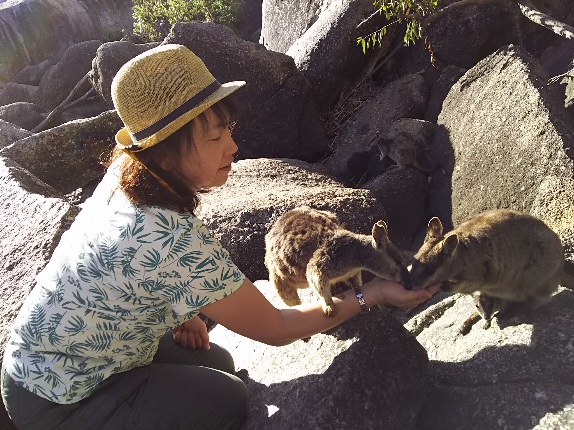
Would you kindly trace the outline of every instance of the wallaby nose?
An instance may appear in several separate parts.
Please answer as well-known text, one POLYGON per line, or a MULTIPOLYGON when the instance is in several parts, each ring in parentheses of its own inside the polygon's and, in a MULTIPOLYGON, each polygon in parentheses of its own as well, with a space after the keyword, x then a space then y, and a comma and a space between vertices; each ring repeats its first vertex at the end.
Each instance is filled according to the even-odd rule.
POLYGON ((401 270, 401 278, 402 278, 401 282, 403 286, 407 289, 412 289, 412 283, 410 277, 409 270, 405 267, 404 266, 401 270))
POLYGON ((407 272, 407 275, 404 282, 403 281, 403 285, 406 289, 411 290, 413 289, 413 285, 412 281, 410 277, 407 272))

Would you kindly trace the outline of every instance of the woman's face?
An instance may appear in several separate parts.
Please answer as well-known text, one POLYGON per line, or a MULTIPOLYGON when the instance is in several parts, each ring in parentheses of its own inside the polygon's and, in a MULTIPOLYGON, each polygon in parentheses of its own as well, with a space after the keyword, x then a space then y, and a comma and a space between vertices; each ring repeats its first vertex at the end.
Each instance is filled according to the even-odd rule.
MULTIPOLYGON (((190 144, 181 146, 181 158, 177 167, 178 172, 192 189, 196 190, 215 187, 223 185, 227 180, 235 154, 238 148, 233 139, 227 123, 221 120, 211 108, 205 111, 205 117, 208 121, 203 121, 198 118, 194 119, 194 125, 190 144)), ((166 170, 173 170, 175 166, 167 165, 161 165, 166 170)))

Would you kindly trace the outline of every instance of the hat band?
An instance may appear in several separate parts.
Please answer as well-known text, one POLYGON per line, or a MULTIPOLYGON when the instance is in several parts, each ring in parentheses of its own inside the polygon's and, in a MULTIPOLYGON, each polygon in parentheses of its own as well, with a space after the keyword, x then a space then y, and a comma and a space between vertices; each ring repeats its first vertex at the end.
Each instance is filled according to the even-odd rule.
POLYGON ((148 127, 136 133, 132 133, 132 137, 135 142, 138 142, 151 136, 187 112, 195 108, 204 100, 220 88, 221 84, 216 80, 167 115, 148 127))

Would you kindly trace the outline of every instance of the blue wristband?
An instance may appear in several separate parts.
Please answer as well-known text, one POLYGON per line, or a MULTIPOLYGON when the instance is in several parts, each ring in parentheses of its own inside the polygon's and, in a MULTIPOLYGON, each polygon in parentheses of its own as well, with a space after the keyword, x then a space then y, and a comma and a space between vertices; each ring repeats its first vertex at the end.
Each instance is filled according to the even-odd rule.
POLYGON ((353 288, 355 293, 361 309, 361 313, 367 313, 371 310, 370 309, 365 302, 363 294, 361 290, 358 286, 353 285, 353 288))

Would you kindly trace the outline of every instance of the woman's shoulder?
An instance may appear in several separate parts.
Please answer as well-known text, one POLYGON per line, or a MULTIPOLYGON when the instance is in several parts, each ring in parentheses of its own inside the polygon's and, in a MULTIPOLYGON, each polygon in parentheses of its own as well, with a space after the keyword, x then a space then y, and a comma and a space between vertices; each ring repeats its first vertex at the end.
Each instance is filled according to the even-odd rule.
POLYGON ((164 237, 183 234, 198 234, 202 236, 209 235, 209 233, 201 220, 189 212, 181 212, 173 208, 149 205, 139 205, 130 200, 119 186, 119 167, 116 160, 108 169, 93 194, 81 205, 82 209, 76 220, 75 225, 83 231, 105 232, 114 235, 113 230, 124 239, 132 236, 142 238, 160 240, 164 237))
POLYGON ((180 212, 173 209, 157 206, 141 206, 136 209, 136 214, 142 217, 142 221, 153 230, 154 236, 158 237, 177 236, 194 236, 199 238, 203 241, 214 240, 211 233, 200 218, 188 212, 180 212))

